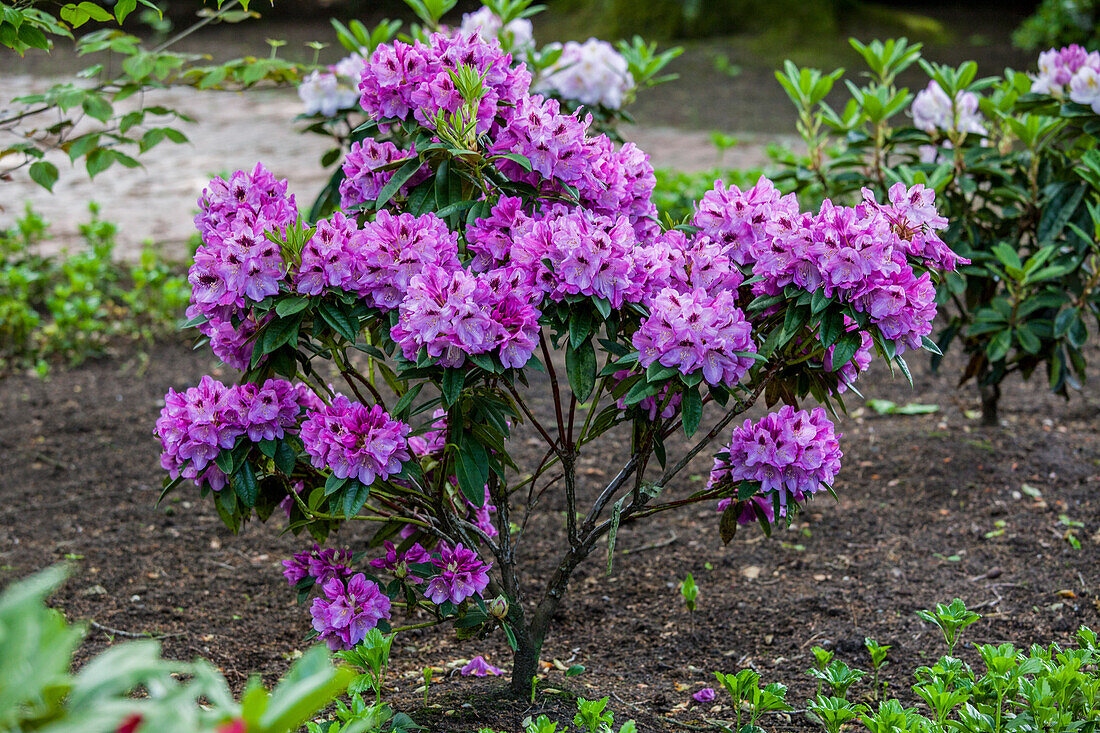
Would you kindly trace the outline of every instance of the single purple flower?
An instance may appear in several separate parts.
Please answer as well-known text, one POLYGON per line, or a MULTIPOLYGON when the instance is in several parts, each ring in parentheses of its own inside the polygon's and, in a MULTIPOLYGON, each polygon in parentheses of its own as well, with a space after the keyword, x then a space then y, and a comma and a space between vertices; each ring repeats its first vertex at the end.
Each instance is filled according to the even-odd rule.
POLYGON ((480 655, 475 657, 460 669, 460 674, 464 676, 472 676, 483 677, 493 675, 502 675, 505 671, 488 663, 483 656, 480 655))
POLYGON ((712 701, 716 698, 716 691, 712 688, 707 687, 701 689, 693 694, 692 696, 694 700, 700 703, 708 703, 712 701))

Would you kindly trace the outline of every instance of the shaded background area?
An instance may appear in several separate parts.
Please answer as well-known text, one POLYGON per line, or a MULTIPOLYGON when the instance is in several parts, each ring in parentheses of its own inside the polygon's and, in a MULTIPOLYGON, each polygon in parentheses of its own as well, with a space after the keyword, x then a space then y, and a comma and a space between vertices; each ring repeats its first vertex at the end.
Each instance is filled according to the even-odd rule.
MULTIPOLYGON (((1035 53, 1012 47, 1011 34, 1035 8, 1036 0, 985 0, 981 2, 861 2, 853 0, 547 0, 547 10, 534 18, 536 38, 540 43, 596 37, 612 40, 638 34, 666 45, 683 45, 685 53, 669 70, 680 75, 679 81, 643 92, 631 110, 640 125, 664 125, 711 130, 793 133, 794 114, 773 74, 785 59, 821 68, 858 67, 859 59, 846 40, 853 36, 865 40, 902 36, 925 43, 925 57, 950 64, 976 58, 983 72, 1001 72, 1006 66, 1022 70, 1034 66, 1035 53)), ((181 52, 211 52, 223 59, 269 53, 266 38, 286 40, 281 56, 309 62, 315 54, 306 44, 315 40, 329 44, 321 53, 321 61, 334 61, 344 55, 329 24, 329 18, 360 19, 369 26, 384 18, 400 18, 407 24, 415 19, 401 0, 315 0, 291 2, 276 0, 272 7, 261 1, 252 4, 264 16, 258 21, 207 28, 179 45, 181 52)), ((72 73, 86 64, 61 47, 53 55, 29 54, 24 60, 10 53, 0 55, 0 73, 45 76, 72 73)), ((169 18, 180 27, 187 24, 204 4, 199 0, 172 0, 166 4, 169 18)), ((480 6, 476 0, 463 0, 444 20, 457 21, 463 12, 480 6)), ((901 82, 917 83, 923 75, 917 68, 901 82)))
MULTIPOLYGON (((548 9, 534 18, 537 42, 598 37, 613 40, 638 32, 665 47, 676 43, 686 50, 668 69, 680 79, 642 92, 629 110, 638 123, 624 133, 652 156, 654 166, 695 172, 719 166, 757 168, 766 164, 768 144, 795 145, 795 111, 773 75, 786 59, 824 69, 847 67, 851 79, 863 64, 847 40, 905 36, 925 44, 925 57, 950 64, 976 58, 984 74, 1035 67, 1035 53, 1014 48, 1010 35, 1033 10, 1036 2, 861 2, 841 0, 546 0, 548 9), (721 155, 710 142, 711 131, 734 135, 740 144, 721 155)), ((190 145, 162 146, 142 158, 144 167, 89 179, 83 170, 65 170, 53 196, 22 176, 1 184, 0 225, 10 225, 29 201, 52 222, 52 247, 79 245, 79 225, 87 219, 86 202, 94 199, 103 204, 105 217, 121 224, 118 256, 135 257, 144 238, 153 239, 168 258, 186 257, 195 201, 209 177, 263 162, 291 182, 291 190, 310 201, 328 177, 318 160, 330 144, 319 136, 298 134, 301 104, 292 89, 229 93, 173 89, 157 94, 157 100, 186 112, 199 122, 184 127, 190 145)), ((407 26, 414 18, 400 0, 252 0, 262 19, 206 27, 175 47, 184 53, 210 53, 217 60, 270 54, 267 39, 282 39, 279 56, 310 62, 316 52, 305 44, 316 41, 328 44, 320 53, 321 61, 332 62, 345 55, 328 20, 358 18, 370 27, 385 17, 401 18, 407 26)), ((119 63, 107 56, 76 57, 68 44, 59 44, 52 54, 0 52, 0 108, 13 97, 40 89, 93 63, 119 63)), ((198 0, 167 0, 168 19, 176 30, 188 27, 204 4, 198 0)), ((922 72, 914 67, 900 80, 914 89, 927 83, 922 72)), ((463 0, 445 19, 455 24, 478 0, 463 0)), ((150 26, 128 21, 127 29, 158 40, 150 26)), ((847 92, 838 84, 829 101, 842 106, 847 92)), ((160 39, 173 31, 164 27, 160 39)))

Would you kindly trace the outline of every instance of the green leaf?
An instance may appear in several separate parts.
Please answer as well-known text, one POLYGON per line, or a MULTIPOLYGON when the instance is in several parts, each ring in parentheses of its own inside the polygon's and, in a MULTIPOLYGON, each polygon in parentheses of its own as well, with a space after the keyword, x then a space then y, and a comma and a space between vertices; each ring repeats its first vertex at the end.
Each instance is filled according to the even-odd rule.
POLYGON ((388 203, 393 198, 403 185, 409 181, 421 168, 421 163, 419 157, 412 157, 402 167, 398 169, 387 183, 381 190, 375 203, 375 210, 380 209, 388 203))
POLYGON ((345 313, 329 301, 322 301, 318 307, 318 312, 326 323, 335 331, 342 336, 348 341, 354 343, 356 339, 357 329, 357 325, 352 322, 345 313))
POLYGON ((403 419, 413 402, 419 394, 424 385, 424 382, 419 382, 405 392, 394 406, 391 412, 392 416, 399 419, 403 419))
POLYGON ((340 490, 350 479, 348 478, 338 478, 335 474, 331 474, 327 477, 324 489, 324 495, 329 496, 340 490))
POLYGON ((580 309, 572 313, 569 320, 569 330, 570 344, 573 348, 577 348, 591 335, 593 327, 591 313, 586 309, 580 309))
POLYGON ((357 515, 369 497, 371 487, 357 480, 352 480, 347 487, 342 506, 345 517, 349 519, 357 515))
POLYGON ((744 508, 740 501, 731 501, 724 511, 720 519, 719 529, 721 538, 724 544, 728 545, 733 539, 737 531, 739 524, 739 517, 744 508))
POLYGON ((567 346, 566 353, 566 363, 568 380, 571 388, 577 399, 582 402, 588 399, 595 386, 597 366, 597 360, 594 348, 590 338, 574 350, 572 343, 567 346))
POLYGON ((697 430, 701 420, 702 414, 702 402, 698 389, 693 387, 685 390, 683 394, 681 407, 682 411, 682 423, 686 437, 691 437, 697 430))
POLYGON ((83 111, 93 118, 101 122, 106 122, 113 115, 113 107, 108 101, 98 94, 89 93, 82 102, 82 107, 83 111))
POLYGON ((297 313, 305 309, 310 303, 309 299, 291 296, 279 300, 275 307, 276 314, 283 317, 297 313))
POLYGON ((268 354, 285 345, 297 340, 298 333, 301 316, 286 318, 276 319, 269 323, 265 328, 260 349, 261 354, 268 354))
POLYGON ((127 16, 136 9, 137 0, 116 0, 114 11, 115 18, 120 25, 124 22, 127 16))
POLYGON ((58 170, 54 164, 47 161, 37 161, 30 166, 29 171, 30 178, 36 183, 52 193, 52 188, 58 179, 59 175, 58 170))
POLYGON ((441 386, 441 394, 444 408, 448 408, 455 404, 458 400, 464 385, 465 373, 460 369, 451 368, 445 370, 441 386))
POLYGON ((989 361, 994 363, 1003 360, 1007 355, 1012 343, 1012 333, 1010 329, 1005 329, 1000 332, 987 344, 986 355, 989 361))
POLYGON ((288 444, 286 440, 280 440, 277 444, 275 453, 273 458, 276 469, 285 475, 290 476, 293 472, 297 462, 297 454, 293 448, 288 444))
POLYGON ((470 436, 463 436, 461 443, 462 449, 458 451, 456 466, 456 476, 460 489, 467 500, 476 507, 482 507, 485 502, 485 486, 488 480, 488 457, 484 447, 470 436))
POLYGON ((532 164, 528 158, 518 153, 507 153, 505 154, 493 156, 489 161, 492 161, 504 159, 512 161, 522 167, 525 171, 530 172, 532 171, 532 164))
POLYGON ((1040 339, 1033 331, 1028 323, 1022 323, 1016 330, 1016 338, 1021 347, 1029 354, 1037 354, 1041 347, 1041 343, 1040 339))
POLYGON ((250 462, 245 461, 239 470, 233 477, 233 489, 244 506, 250 509, 255 506, 258 493, 258 487, 256 477, 250 462))
POLYGON ((842 313, 829 312, 822 318, 820 342, 826 347, 833 346, 846 330, 842 313))
POLYGON ((851 360, 862 344, 862 337, 858 331, 846 332, 836 343, 832 356, 832 370, 837 371, 851 360))
POLYGON ((98 174, 109 168, 114 161, 114 151, 106 148, 96 148, 87 154, 86 163, 86 167, 89 177, 93 178, 98 174))

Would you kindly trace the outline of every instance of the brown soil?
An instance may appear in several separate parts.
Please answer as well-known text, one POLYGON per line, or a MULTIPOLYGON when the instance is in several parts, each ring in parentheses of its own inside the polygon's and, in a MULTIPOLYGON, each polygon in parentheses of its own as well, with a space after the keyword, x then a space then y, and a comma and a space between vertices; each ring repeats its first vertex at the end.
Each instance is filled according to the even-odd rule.
MULTIPOLYGON (((1100 625, 1100 501, 1100 407, 1095 390, 1066 404, 1044 392, 1041 383, 1007 385, 1001 428, 985 429, 964 413, 976 407, 969 391, 956 392, 949 377, 930 375, 924 358, 914 357, 915 389, 877 367, 863 384, 866 397, 940 404, 939 414, 883 418, 862 407, 841 422, 845 466, 837 485, 840 502, 819 498, 789 531, 765 540, 757 530, 743 531, 728 548, 718 539, 717 516, 709 506, 621 529, 613 576, 605 577, 605 553, 600 550, 578 570, 543 657, 586 666, 584 675, 567 680, 559 670, 548 671, 543 685, 588 697, 610 695, 619 722, 633 716, 645 732, 678 730, 658 715, 689 723, 729 711, 683 707, 695 690, 714 683, 711 673, 753 666, 768 681, 785 682, 798 708, 814 690, 806 674, 812 645, 832 646, 847 663, 867 668, 862 642, 867 635, 894 646, 885 676, 895 694, 904 694, 913 669, 943 652, 937 631, 916 619, 913 611, 959 596, 987 617, 966 632, 967 642, 1065 643, 1080 624, 1100 625), (677 587, 689 571, 700 585, 699 608, 691 625, 677 587), (1080 550, 1066 540, 1062 517, 1085 525, 1074 529, 1080 550), (1021 492, 1024 483, 1041 491, 1041 501, 1021 492)), ((306 543, 282 532, 281 521, 248 525, 234 537, 191 488, 156 507, 162 475, 152 428, 166 389, 186 387, 215 367, 210 358, 178 342, 153 348, 147 360, 104 360, 42 380, 19 376, 0 383, 0 452, 5 458, 0 481, 0 585, 66 558, 74 559, 74 576, 54 600, 69 616, 132 634, 159 634, 169 657, 212 659, 238 688, 254 672, 273 680, 305 644, 309 619, 281 578, 279 561, 306 543)), ((481 653, 502 668, 511 666, 502 637, 460 644, 439 628, 403 635, 394 649, 393 702, 433 731, 518 730, 523 716, 545 710, 553 719, 571 720, 572 702, 550 694, 533 706, 499 698, 500 682, 436 674, 426 710, 416 689, 421 669, 481 653)), ((543 578, 562 545, 561 500, 547 502, 532 519, 521 562, 543 578)), ((619 445, 584 456, 583 473, 595 484, 610 477, 619 445)), ((81 662, 124 637, 94 626, 78 654, 81 662)), ((700 458, 669 491, 683 491, 702 479, 709 466, 700 458)), ((809 730, 803 715, 772 721, 772 730, 809 730)), ((335 543, 360 546, 363 535, 342 531, 335 543)), ((535 452, 522 431, 515 438, 520 456, 535 452)))

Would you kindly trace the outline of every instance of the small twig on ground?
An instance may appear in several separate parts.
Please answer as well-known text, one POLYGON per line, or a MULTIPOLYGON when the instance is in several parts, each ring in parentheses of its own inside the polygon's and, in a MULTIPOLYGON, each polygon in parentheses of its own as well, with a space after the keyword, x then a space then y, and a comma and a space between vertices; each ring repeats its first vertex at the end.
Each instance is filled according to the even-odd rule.
POLYGON ((35 459, 59 469, 67 471, 73 470, 73 466, 64 464, 60 461, 49 456, 43 452, 40 451, 35 454, 35 459))
POLYGON ((800 650, 803 650, 817 639, 824 635, 826 633, 824 630, 818 632, 814 634, 808 639, 800 646, 800 650))
POLYGON ((126 638, 143 639, 152 638, 154 639, 178 636, 182 636, 182 633, 157 634, 150 632, 133 632, 112 628, 99 623, 93 620, 88 620, 88 625, 93 628, 114 636, 118 636, 126 638))
POLYGON ((669 546, 678 540, 677 534, 674 531, 668 538, 652 543, 635 548, 626 549, 621 551, 621 555, 626 555, 651 550, 658 549, 669 546))

